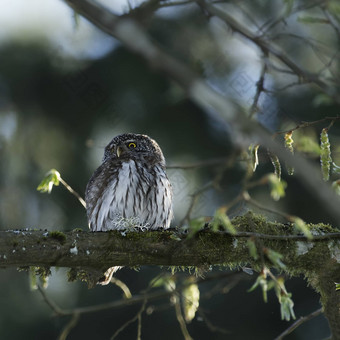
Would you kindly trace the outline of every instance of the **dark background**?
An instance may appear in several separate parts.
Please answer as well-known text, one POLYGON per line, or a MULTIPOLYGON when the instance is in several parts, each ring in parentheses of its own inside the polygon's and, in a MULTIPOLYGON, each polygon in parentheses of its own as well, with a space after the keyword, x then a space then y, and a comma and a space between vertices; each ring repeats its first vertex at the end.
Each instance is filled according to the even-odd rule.
MULTIPOLYGON (((1 230, 21 228, 56 230, 71 230, 77 227, 87 230, 86 214, 79 202, 62 187, 55 187, 50 195, 38 193, 36 188, 46 172, 52 168, 57 169, 64 180, 82 195, 89 178, 101 161, 104 147, 115 135, 126 132, 145 133, 156 139, 162 148, 169 165, 190 163, 230 155, 234 149, 232 132, 233 128, 208 112, 204 112, 188 99, 184 92, 161 74, 157 73, 138 56, 93 29, 95 33, 89 36, 89 46, 98 35, 105 51, 96 57, 63 53, 62 40, 59 46, 41 38, 18 39, 8 38, 0 42, 0 226, 1 230)), ((240 46, 234 45, 237 38, 225 29, 226 43, 223 48, 212 38, 215 27, 199 10, 193 8, 177 13, 163 14, 147 21, 144 26, 166 51, 184 61, 218 90, 229 94, 249 108, 254 94, 259 71, 258 57, 251 56, 247 42, 241 40, 240 46)), ((220 293, 206 300, 202 297, 215 287, 216 281, 200 284, 202 299, 200 304, 211 323, 230 331, 229 335, 212 332, 202 319, 196 317, 187 328, 194 339, 272 339, 291 324, 280 320, 280 307, 273 291, 269 292, 269 301, 265 305, 260 289, 247 293, 257 275, 245 277, 230 293, 220 293)), ((39 292, 31 290, 27 273, 2 268, 0 278, 0 339, 55 339, 69 319, 65 317, 54 317, 39 292)), ((259 119, 269 130, 281 130, 302 120, 310 121, 337 114, 337 108, 332 105, 315 106, 315 98, 318 94, 315 89, 304 86, 293 91, 280 91, 262 96, 259 119)), ((121 299, 121 291, 113 285, 88 290, 84 283, 68 283, 65 269, 53 270, 46 292, 59 306, 66 309, 79 306, 86 306, 121 299)), ((309 222, 333 222, 320 205, 299 183, 295 177, 289 177, 284 171, 283 176, 288 183, 287 196, 278 202, 272 201, 267 187, 256 188, 250 192, 261 203, 299 216, 309 222)), ((105 311, 82 316, 78 325, 69 335, 69 339, 109 339, 119 327, 136 314, 140 305, 105 311)), ((175 197, 175 227, 184 216, 190 200, 190 194, 212 179, 219 167, 208 167, 203 169, 185 170, 169 169, 168 174, 173 184, 175 197)), ((195 207, 193 217, 204 215, 211 216, 219 206, 230 201, 239 193, 246 168, 245 162, 238 162, 224 174, 220 191, 210 190, 202 195, 195 207)), ((143 314, 142 339, 181 339, 182 335, 174 311, 167 298, 153 303, 155 310, 151 315, 143 314)), ((309 287, 302 277, 287 280, 287 290, 293 294, 294 308, 297 318, 312 312, 320 307, 318 295, 309 287)), ((115 275, 129 286, 134 295, 145 289, 152 278, 166 269, 143 267, 138 271, 124 268, 115 275)), ((325 317, 321 316, 297 329, 288 339, 321 339, 330 334, 325 317)), ((268 20, 275 15, 278 6, 264 6, 262 1, 242 1, 243 5, 260 21, 268 20)), ((312 67, 315 63, 306 48, 292 39, 288 39, 282 44, 293 57, 312 67)), ((261 163, 254 177, 258 178, 273 170, 265 151, 260 152, 261 163)), ((138 326, 134 323, 119 335, 117 339, 130 339, 136 337, 138 326)), ((274 74, 268 80, 268 86, 280 86, 285 79, 274 74)), ((323 125, 302 132, 316 139, 323 125)), ((336 124, 329 133, 336 146, 338 129, 336 124)), ((87 23, 80 19, 80 24, 71 31, 71 37, 87 23)), ((243 205, 234 211, 235 215, 247 211, 248 207, 243 205)), ((328 36, 327 41, 334 50, 338 45, 328 36)), ((223 269, 215 268, 208 276, 223 269)), ((338 150, 334 147, 334 156, 336 160, 338 150)), ((306 34, 313 34, 313 26, 306 34)), ((179 273, 180 278, 187 274, 179 273)))

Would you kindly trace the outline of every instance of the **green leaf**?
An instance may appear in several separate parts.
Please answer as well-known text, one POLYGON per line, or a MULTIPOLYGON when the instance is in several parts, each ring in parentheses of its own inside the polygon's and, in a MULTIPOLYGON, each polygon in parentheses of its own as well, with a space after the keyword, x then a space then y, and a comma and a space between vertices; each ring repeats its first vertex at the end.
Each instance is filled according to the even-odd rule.
POLYGON ((205 228, 204 227, 206 223, 206 218, 204 217, 200 217, 195 219, 190 220, 189 225, 189 232, 187 238, 191 238, 197 233, 201 230, 205 228))
POLYGON ((213 231, 218 231, 220 227, 222 227, 231 234, 234 235, 237 233, 235 228, 227 215, 227 207, 223 206, 216 210, 216 211, 213 219, 211 223, 211 227, 213 231))
POLYGON ((337 180, 332 183, 332 187, 337 195, 340 195, 340 180, 337 180))
POLYGON ((293 216, 288 219, 294 224, 294 226, 298 231, 303 233, 309 240, 313 240, 313 236, 308 226, 301 218, 294 216, 293 216))
POLYGON ((37 278, 36 271, 35 267, 31 266, 29 269, 29 273, 30 289, 32 290, 36 290, 38 289, 37 282, 37 278))
POLYGON ((172 291, 176 289, 176 284, 173 276, 171 275, 167 275, 165 276, 157 277, 150 282, 150 286, 153 287, 163 287, 168 291, 172 291))
POLYGON ((339 290, 340 292, 340 283, 335 283, 336 287, 337 288, 335 288, 337 292, 339 290))
POLYGON ((278 201, 280 198, 285 196, 285 188, 287 187, 287 183, 286 182, 282 180, 282 182, 276 175, 272 174, 269 174, 268 176, 268 180, 270 187, 271 193, 270 193, 272 198, 276 201, 278 201))
POLYGON ((340 168, 337 164, 336 166, 336 163, 332 162, 332 172, 338 174, 340 174, 340 168))
POLYGON ((324 181, 328 181, 330 173, 332 162, 331 154, 330 145, 328 134, 328 128, 323 128, 320 137, 320 145, 321 149, 320 160, 322 173, 324 181))
POLYGON ((288 293, 285 287, 284 282, 284 278, 280 277, 276 279, 275 287, 275 291, 279 302, 281 307, 280 309, 281 311, 281 319, 283 320, 290 321, 291 318, 296 319, 295 314, 293 309, 294 303, 292 299, 291 300, 292 294, 288 293))
POLYGON ((254 145, 252 143, 249 147, 250 157, 251 166, 254 173, 259 163, 258 154, 258 150, 260 145, 258 144, 254 145))
POLYGON ((268 153, 272 163, 274 167, 274 172, 276 176, 280 181, 281 178, 281 165, 279 159, 275 154, 269 153, 268 153))
POLYGON ((170 237, 170 239, 172 239, 176 241, 181 241, 181 239, 178 235, 174 234, 171 234, 170 237))
POLYGON ((252 258, 256 260, 259 258, 257 251, 256 245, 254 239, 250 238, 248 238, 247 243, 249 253, 252 258))
POLYGON ((51 193, 53 186, 53 185, 58 186, 60 182, 60 178, 61 178, 60 174, 57 170, 53 169, 52 169, 48 172, 47 172, 45 176, 39 185, 38 184, 37 190, 43 193, 48 192, 46 193, 51 193))
POLYGON ((252 287, 247 291, 250 292, 254 291, 257 287, 261 287, 263 295, 263 299, 265 303, 268 301, 267 294, 268 288, 268 284, 265 273, 264 275, 262 272, 258 277, 252 287))
POLYGON ((197 310, 199 306, 200 294, 200 292, 197 284, 193 282, 193 283, 185 287, 182 291, 182 302, 184 314, 185 321, 187 322, 191 322, 195 316, 197 310))
MULTIPOLYGON (((294 156, 294 149, 293 144, 294 142, 292 137, 293 133, 291 130, 290 132, 286 133, 284 137, 285 143, 285 148, 291 152, 294 156)), ((287 167, 287 171, 289 175, 293 175, 294 173, 294 168, 289 166, 285 166, 287 167)))
POLYGON ((264 248, 264 252, 265 254, 272 263, 277 267, 282 268, 280 269, 285 269, 286 267, 286 266, 281 260, 283 257, 283 255, 268 248, 264 248))
POLYGON ((291 298, 291 294, 286 295, 282 296, 281 301, 281 319, 283 320, 290 321, 290 318, 296 319, 295 314, 293 309, 294 303, 291 298))
POLYGON ((274 283, 272 281, 268 282, 267 279, 267 275, 268 269, 265 267, 264 267, 253 285, 252 286, 248 291, 249 292, 250 292, 254 291, 257 287, 261 287, 263 296, 263 299, 265 303, 268 301, 267 296, 267 292, 274 287, 274 283))

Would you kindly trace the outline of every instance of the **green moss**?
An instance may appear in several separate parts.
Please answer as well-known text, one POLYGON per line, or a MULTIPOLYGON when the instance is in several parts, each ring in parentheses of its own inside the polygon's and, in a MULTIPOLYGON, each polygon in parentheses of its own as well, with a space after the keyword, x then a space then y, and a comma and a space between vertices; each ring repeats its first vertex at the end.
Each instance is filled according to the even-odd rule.
POLYGON ((80 228, 76 228, 71 231, 74 233, 79 233, 84 231, 84 230, 80 228))
POLYGON ((64 244, 66 241, 66 236, 63 232, 59 231, 52 231, 49 233, 49 237, 53 238, 53 239, 57 240, 62 244, 64 244))

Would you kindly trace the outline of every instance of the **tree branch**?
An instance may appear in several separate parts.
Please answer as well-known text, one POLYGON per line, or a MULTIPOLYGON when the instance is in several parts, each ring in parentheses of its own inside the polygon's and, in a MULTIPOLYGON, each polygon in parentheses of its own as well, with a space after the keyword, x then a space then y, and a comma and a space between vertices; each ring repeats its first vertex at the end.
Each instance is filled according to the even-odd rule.
MULTIPOLYGON (((325 313, 330 322, 333 335, 339 334, 340 307, 340 296, 335 289, 335 282, 340 282, 340 260, 339 256, 340 242, 340 233, 329 226, 321 224, 308 225, 315 239, 309 241, 304 235, 297 235, 292 225, 268 222, 262 217, 249 213, 244 216, 234 218, 232 222, 237 232, 236 236, 223 231, 214 232, 206 228, 191 236, 173 231, 122 232, 118 231, 102 232, 86 232, 78 230, 67 232, 54 232, 27 230, 0 231, 0 266, 3 268, 16 266, 23 267, 33 266, 40 267, 48 267, 52 266, 67 267, 76 272, 73 278, 86 279, 89 285, 93 285, 107 268, 114 266, 160 265, 165 266, 198 266, 202 268, 211 265, 218 265, 232 268, 249 265, 259 272, 264 265, 268 267, 277 267, 277 263, 267 255, 269 249, 282 255, 282 263, 279 269, 293 276, 303 274, 320 294, 325 313), (249 238, 255 244, 256 250, 261 256, 254 256, 254 249, 249 249, 249 238)), ((87 307, 75 311, 79 313, 92 312, 103 305, 95 308, 87 307)), ((62 311, 58 308, 54 308, 57 314, 67 315, 68 311, 62 311)), ((134 298, 126 299, 126 304, 135 303, 134 298)), ((104 308, 112 308, 116 303, 104 305, 104 308)))
POLYGON ((332 261, 338 256, 336 252, 332 254, 330 243, 334 244, 334 249, 339 246, 340 233, 326 225, 309 225, 314 238, 311 242, 304 235, 296 235, 294 228, 290 225, 268 222, 262 217, 248 213, 247 215, 233 219, 232 222, 238 232, 235 236, 224 231, 214 232, 208 229, 203 229, 192 237, 173 231, 122 232, 118 231, 102 232, 86 232, 79 230, 67 232, 19 230, 0 231, 0 267, 27 266, 48 267, 53 266, 75 268, 81 267, 102 270, 112 266, 130 266, 151 265, 184 266, 221 265, 227 263, 235 265, 248 263, 254 266, 261 264, 249 257, 248 248, 246 244, 248 238, 261 240, 262 247, 269 248, 281 253, 284 257, 285 264, 293 270, 299 262, 299 273, 306 271, 316 271, 328 261, 332 261), (304 252, 302 261, 300 252, 304 252), (319 254, 316 258, 315 252, 319 254))

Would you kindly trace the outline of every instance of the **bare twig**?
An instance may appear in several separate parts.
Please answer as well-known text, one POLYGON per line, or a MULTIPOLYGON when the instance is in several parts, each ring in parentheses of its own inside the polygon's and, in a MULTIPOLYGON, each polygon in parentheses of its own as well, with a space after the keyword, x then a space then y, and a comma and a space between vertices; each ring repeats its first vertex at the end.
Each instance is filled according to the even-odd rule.
POLYGON ((59 179, 60 181, 68 191, 72 194, 77 198, 84 208, 86 208, 86 204, 83 198, 68 184, 67 184, 65 180, 64 180, 60 177, 59 179))
POLYGON ((198 312, 199 316, 201 317, 209 329, 210 331, 223 334, 226 335, 231 333, 231 332, 223 328, 219 327, 215 325, 207 318, 206 314, 201 307, 200 309, 199 307, 198 312))
POLYGON ((280 131, 277 132, 272 136, 276 137, 277 135, 284 134, 303 128, 304 128, 316 125, 330 121, 334 123, 335 122, 339 120, 340 120, 340 116, 335 116, 331 117, 326 117, 315 121, 307 122, 303 122, 292 128, 288 130, 280 131))
MULTIPOLYGON (((65 315, 65 311, 58 306, 49 298, 45 292, 45 291, 38 283, 37 285, 38 291, 40 292, 45 302, 52 310, 57 316, 61 316, 65 315)), ((72 316, 75 313, 71 313, 72 316)))
POLYGON ((140 340, 141 336, 141 324, 140 322, 142 313, 144 312, 147 300, 145 297, 142 305, 140 309, 135 316, 123 324, 114 334, 110 339, 113 340, 126 328, 132 323, 136 321, 136 320, 138 321, 137 332, 137 340, 140 340))
POLYGON ((260 75, 259 79, 256 84, 256 92, 254 96, 253 102, 250 108, 250 117, 251 117, 259 110, 258 105, 259 100, 262 93, 265 89, 264 87, 265 75, 267 71, 267 64, 265 58, 266 58, 264 55, 264 59, 260 75))
POLYGON ((125 298, 129 299, 130 297, 131 299, 132 295, 129 288, 128 287, 124 282, 114 277, 112 277, 110 282, 114 284, 122 290, 124 294, 125 298))
POLYGON ((175 293, 173 296, 175 312, 176 312, 176 317, 180 326, 181 330, 185 340, 193 340, 193 339, 190 335, 186 326, 186 323, 183 316, 180 303, 180 298, 175 293))
POLYGON ((76 326, 79 320, 80 316, 79 314, 75 313, 70 320, 69 323, 66 324, 58 338, 58 340, 66 340, 68 335, 69 335, 70 331, 76 326))
POLYGON ((298 327, 304 323, 312 319, 317 316, 322 314, 323 310, 324 309, 320 308, 319 309, 306 316, 302 317, 301 317, 296 321, 282 333, 277 337, 273 340, 281 340, 285 337, 291 333, 298 327))

